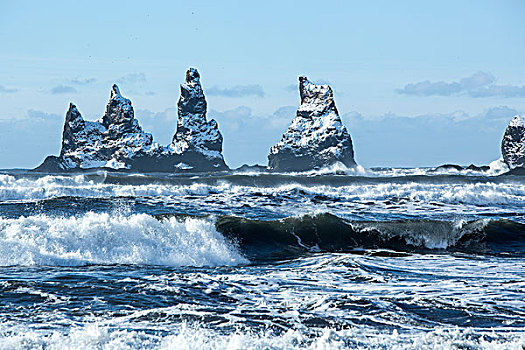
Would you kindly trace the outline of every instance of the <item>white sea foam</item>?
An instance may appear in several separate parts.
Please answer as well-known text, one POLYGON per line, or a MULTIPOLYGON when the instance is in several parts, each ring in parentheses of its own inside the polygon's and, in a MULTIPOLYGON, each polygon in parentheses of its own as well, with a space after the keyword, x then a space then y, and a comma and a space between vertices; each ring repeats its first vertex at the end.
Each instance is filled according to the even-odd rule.
MULTIPOLYGON (((482 205, 519 203, 525 194, 525 188, 520 184, 505 184, 488 182, 482 183, 432 183, 410 182, 405 183, 389 182, 379 183, 359 183, 337 187, 326 185, 305 186, 293 184, 279 186, 272 190, 276 193, 282 193, 286 191, 301 191, 311 196, 324 195, 348 201, 367 201, 404 200, 412 202, 437 202, 451 204, 465 204, 482 205)), ((273 189, 264 189, 269 192, 273 189)))
POLYGON ((321 329, 313 335, 296 330, 291 330, 277 336, 269 332, 235 331, 224 334, 202 326, 184 324, 177 326, 167 335, 147 333, 139 330, 117 330, 95 323, 73 329, 68 333, 53 331, 46 334, 21 327, 15 330, 4 326, 0 327, 0 349, 12 350, 33 348, 58 349, 203 349, 316 349, 346 349, 350 348, 371 349, 439 349, 443 350, 454 349, 522 349, 525 345, 525 335, 518 330, 501 332, 494 331, 481 331, 470 328, 465 329, 441 328, 430 331, 415 331, 404 333, 393 331, 379 331, 362 327, 358 327, 345 330, 321 329))
POLYGON ((267 194, 280 194, 284 191, 300 191, 312 195, 327 195, 336 196, 342 199, 361 200, 382 200, 392 198, 405 198, 416 201, 436 201, 444 203, 455 203, 479 205, 496 204, 522 204, 525 196, 525 188, 521 182, 499 182, 492 181, 470 182, 441 182, 429 183, 416 181, 406 182, 368 182, 334 186, 321 183, 304 185, 299 182, 295 183, 279 184, 272 186, 258 186, 256 182, 252 186, 234 184, 226 180, 213 184, 202 183, 197 180, 190 184, 149 183, 132 185, 128 184, 108 184, 90 180, 85 175, 69 176, 46 176, 38 178, 16 178, 10 175, 0 175, 0 201, 37 200, 68 196, 95 198, 125 197, 127 196, 142 197, 184 196, 189 195, 206 196, 212 192, 227 197, 232 195, 245 194, 255 191, 267 194))
POLYGON ((17 295, 14 299, 13 314, 0 323, 0 349, 335 349, 523 349, 525 341, 522 323, 525 302, 522 297, 524 265, 515 259, 492 257, 484 259, 454 255, 404 255, 399 257, 338 254, 323 254, 276 264, 200 270, 174 269, 140 272, 140 268, 128 274, 118 269, 100 279, 76 287, 76 280, 84 273, 64 271, 60 283, 51 287, 38 276, 24 279, 19 273, 5 285, 6 295, 12 293, 8 286, 30 285, 30 289, 17 287, 20 293, 39 294, 47 300, 21 316, 19 305, 26 302, 17 295), (79 316, 77 300, 89 300, 97 290, 96 303, 102 300, 108 302, 104 316, 96 306, 79 316), (49 299, 61 301, 60 297, 70 295, 73 303, 49 308, 49 299), (312 326, 311 322, 320 319, 329 321, 321 326, 312 326), (130 309, 126 299, 138 296, 130 309), (453 317, 457 315, 468 315, 467 325, 464 317, 453 317), (89 289, 89 293, 81 293, 82 288, 89 289))
MULTIPOLYGON (((68 196, 95 198, 103 198, 123 196, 157 196, 180 195, 207 195, 212 186, 200 183, 196 183, 186 186, 169 185, 156 183, 132 185, 106 184, 99 181, 89 180, 87 176, 83 175, 70 176, 52 175, 36 178, 16 178, 10 175, 0 175, 0 201, 19 200, 36 200, 68 196)), ((221 186, 218 186, 217 190, 221 190, 221 186)))
POLYGON ((234 265, 247 262, 223 236, 215 230, 213 220, 196 218, 177 219, 173 217, 160 220, 145 214, 124 215, 111 213, 87 213, 79 216, 63 217, 40 215, 12 219, 0 218, 0 266, 21 265, 54 265, 63 266, 93 264, 147 264, 151 265, 192 266, 234 265))
MULTIPOLYGON (((490 163, 488 170, 483 170, 469 169, 465 168, 460 170, 453 168, 441 168, 437 169, 432 167, 410 168, 396 167, 374 168, 366 168, 360 165, 353 167, 347 167, 343 164, 339 162, 329 166, 318 169, 299 172, 278 173, 282 175, 310 176, 331 175, 360 176, 371 177, 384 177, 389 178, 393 177, 416 176, 456 175, 467 176, 498 176, 510 170, 502 158, 490 163)), ((238 171, 237 174, 257 176, 266 173, 258 170, 256 171, 238 171)))
POLYGON ((366 169, 360 165, 353 167, 348 167, 344 165, 344 164, 340 162, 336 162, 335 164, 316 170, 307 171, 294 174, 313 175, 317 176, 319 175, 340 174, 344 174, 350 176, 354 175, 357 176, 369 176, 374 173, 370 169, 366 169))
MULTIPOLYGON (((487 179, 476 181, 452 181, 445 179, 434 181, 412 179, 389 181, 369 179, 362 181, 317 177, 313 179, 289 178, 277 175, 275 183, 266 177, 237 179, 219 178, 215 180, 196 178, 191 182, 177 180, 147 181, 131 184, 139 175, 123 175, 124 184, 105 183, 103 177, 83 175, 68 176, 18 177, 10 175, 0 175, 0 203, 31 203, 36 201, 64 197, 112 199, 106 204, 113 208, 128 199, 120 201, 120 197, 130 198, 131 204, 148 205, 176 210, 181 207, 193 212, 206 208, 207 213, 238 215, 240 211, 249 215, 258 212, 256 216, 271 219, 294 215, 302 215, 315 212, 328 212, 343 217, 353 218, 357 216, 363 219, 370 220, 382 215, 424 215, 428 217, 475 215, 489 213, 493 214, 518 213, 525 214, 525 187, 520 179, 487 179), (255 209, 246 212, 247 205, 255 209)), ((39 214, 41 202, 28 206, 28 213, 39 214)), ((61 206, 60 210, 68 209, 61 206)))
POLYGON ((508 166, 504 161, 502 157, 499 159, 494 161, 489 164, 489 168, 488 175, 500 175, 510 170, 508 166))

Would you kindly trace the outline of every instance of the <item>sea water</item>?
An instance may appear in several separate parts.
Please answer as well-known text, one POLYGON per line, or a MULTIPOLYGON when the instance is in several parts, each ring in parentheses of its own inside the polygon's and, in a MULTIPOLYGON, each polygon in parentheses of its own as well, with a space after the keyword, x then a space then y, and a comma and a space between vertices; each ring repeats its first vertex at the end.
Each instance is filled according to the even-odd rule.
POLYGON ((195 349, 326 349, 351 348, 398 349, 523 349, 525 345, 525 177, 466 171, 435 172, 427 169, 385 169, 333 170, 294 174, 238 173, 169 175, 112 173, 103 171, 57 175, 11 170, 0 173, 0 349, 64 348, 117 349, 168 348, 195 349))

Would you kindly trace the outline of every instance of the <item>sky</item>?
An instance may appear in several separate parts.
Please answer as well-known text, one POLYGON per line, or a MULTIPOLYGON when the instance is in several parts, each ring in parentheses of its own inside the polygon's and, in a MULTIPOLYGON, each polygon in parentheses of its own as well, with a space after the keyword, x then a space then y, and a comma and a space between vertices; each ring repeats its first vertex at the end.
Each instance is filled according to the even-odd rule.
POLYGON ((216 119, 224 139, 223 149, 226 162, 231 168, 246 164, 266 164, 269 148, 278 141, 294 117, 299 103, 298 77, 305 74, 313 82, 331 84, 339 113, 353 138, 356 161, 363 166, 434 166, 445 163, 467 164, 486 164, 500 157, 500 142, 506 126, 514 115, 525 111, 525 1, 494 1, 272 1, 253 2, 241 1, 22 1, 1 0, 0 8, 0 168, 29 168, 37 166, 48 154, 59 154, 64 117, 70 101, 75 103, 86 120, 96 120, 103 115, 112 84, 117 82, 123 95, 131 99, 139 122, 161 145, 170 143, 176 127, 176 105, 186 70, 192 66, 199 70, 208 105, 208 118, 216 119))

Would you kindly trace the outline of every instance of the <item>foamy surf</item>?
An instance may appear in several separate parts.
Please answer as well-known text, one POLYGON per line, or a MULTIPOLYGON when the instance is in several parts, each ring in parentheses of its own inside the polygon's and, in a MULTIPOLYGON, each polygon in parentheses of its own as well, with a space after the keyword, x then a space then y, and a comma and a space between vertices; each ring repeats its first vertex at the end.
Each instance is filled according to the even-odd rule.
POLYGON ((129 264, 141 265, 190 266, 230 266, 242 264, 294 258, 316 252, 352 252, 356 249, 388 249, 405 252, 458 251, 485 253, 505 253, 522 254, 525 250, 523 224, 507 220, 444 221, 426 220, 350 221, 328 213, 315 213, 276 220, 256 220, 233 216, 215 216, 199 217, 184 215, 165 215, 131 214, 129 208, 120 208, 116 211, 97 213, 91 212, 70 216, 34 215, 15 218, 0 218, 0 266, 61 266, 129 264))
POLYGON ((460 349, 496 350, 519 349, 525 347, 525 335, 517 330, 501 333, 497 330, 492 331, 471 329, 464 330, 441 328, 428 332, 419 331, 409 332, 388 331, 378 332, 368 328, 362 327, 345 330, 338 330, 328 328, 309 333, 299 330, 290 330, 277 336, 270 331, 255 332, 236 330, 226 334, 211 330, 203 325, 181 325, 166 334, 158 333, 148 333, 138 330, 117 330, 95 323, 74 330, 67 334, 56 331, 45 334, 28 330, 17 332, 3 326, 0 330, 0 349, 13 350, 33 348, 46 349, 146 349, 165 350, 170 349, 193 350, 205 350, 228 349, 232 350, 253 349, 332 349, 336 350, 353 348, 372 349, 391 349, 395 350, 428 349, 449 350, 460 349))
POLYGON ((138 208, 139 212, 158 214, 170 211, 197 214, 205 207, 205 214, 230 215, 239 215, 269 219, 304 214, 321 210, 342 216, 359 217, 370 220, 381 220, 394 214, 401 218, 419 217, 432 218, 446 216, 450 219, 457 215, 467 216, 493 214, 504 216, 511 214, 525 214, 523 202, 525 188, 522 177, 491 178, 487 177, 403 177, 394 179, 342 176, 295 176, 275 175, 247 176, 243 175, 198 177, 165 177, 128 175, 110 175, 106 173, 70 176, 28 176, 0 175, 0 203, 5 209, 4 215, 13 216, 20 215, 21 210, 27 213, 36 214, 42 211, 57 213, 61 215, 74 215, 91 210, 110 211, 122 199, 132 205, 143 206, 138 208))
POLYGON ((39 215, 10 219, 0 218, 0 266, 23 265, 37 265, 64 266, 94 264, 136 264, 182 266, 207 266, 243 264, 248 261, 237 252, 235 247, 224 239, 222 235, 216 231, 213 220, 197 218, 186 218, 180 219, 173 217, 160 220, 145 214, 124 215, 111 213, 95 213, 89 212, 83 215, 67 217, 57 217, 45 215, 39 215))

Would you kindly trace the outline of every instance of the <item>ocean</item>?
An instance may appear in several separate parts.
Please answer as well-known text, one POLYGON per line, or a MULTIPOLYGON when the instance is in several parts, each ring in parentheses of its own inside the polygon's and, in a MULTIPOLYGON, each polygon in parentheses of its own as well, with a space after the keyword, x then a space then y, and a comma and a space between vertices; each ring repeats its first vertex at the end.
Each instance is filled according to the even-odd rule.
POLYGON ((0 174, 0 349, 350 349, 525 349, 525 176, 511 176, 488 172, 422 169, 360 168, 356 171, 335 169, 291 174, 264 173, 253 171, 210 174, 134 174, 99 171, 63 175, 35 173, 23 170, 2 170, 0 174))

